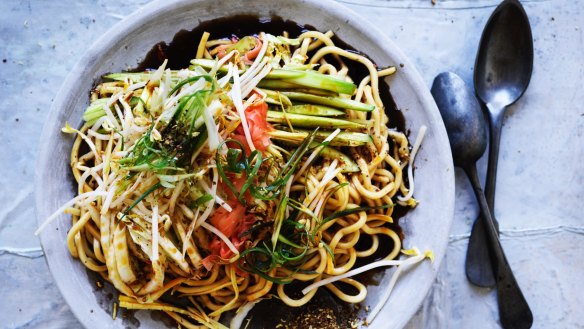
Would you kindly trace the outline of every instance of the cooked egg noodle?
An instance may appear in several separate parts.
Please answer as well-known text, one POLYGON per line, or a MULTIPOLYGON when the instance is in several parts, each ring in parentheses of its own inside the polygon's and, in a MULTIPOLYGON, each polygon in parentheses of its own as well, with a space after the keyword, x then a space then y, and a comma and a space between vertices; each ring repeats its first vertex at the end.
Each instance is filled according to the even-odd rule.
POLYGON ((285 288, 289 282, 303 282, 308 285, 327 279, 325 287, 340 299, 350 303, 363 302, 368 288, 356 278, 338 278, 344 285, 335 285, 334 278, 354 269, 359 259, 387 250, 382 260, 397 259, 402 248, 400 235, 392 228, 394 206, 416 207, 416 201, 409 192, 413 187, 413 177, 404 183, 404 170, 413 165, 408 141, 403 132, 391 129, 379 92, 379 78, 396 72, 393 67, 379 71, 367 57, 335 47, 331 32, 308 31, 293 39, 262 34, 246 37, 247 48, 235 47, 232 40, 202 38, 196 57, 214 64, 212 68, 194 64, 187 69, 173 71, 162 67, 155 72, 111 74, 91 92, 91 104, 83 118, 88 121, 78 130, 67 129, 76 136, 71 153, 71 168, 78 185, 78 194, 96 192, 92 197, 80 198, 66 211, 72 214, 72 228, 68 231, 67 245, 72 256, 113 284, 120 293, 120 306, 129 309, 162 310, 184 327, 221 328, 221 314, 275 293, 286 304, 296 307, 307 303, 319 288, 312 289, 298 298, 292 298, 285 288), (325 138, 334 132, 311 125, 311 113, 299 113, 300 127, 309 131, 302 140, 273 136, 267 146, 257 139, 275 132, 298 132, 297 127, 285 117, 292 105, 301 112, 306 102, 285 96, 288 91, 297 95, 321 96, 318 101, 348 100, 361 106, 318 105, 332 107, 344 114, 340 119, 359 123, 325 138), (257 137, 258 117, 248 116, 250 109, 270 105, 269 111, 282 111, 285 121, 272 123, 257 137), (361 63, 369 73, 362 81, 352 81, 345 60, 361 63), (361 143, 339 143, 340 137, 358 133, 369 137, 361 143), (241 95, 247 119, 242 118, 232 97, 233 93, 241 95), (364 235, 372 242, 364 251, 356 249, 364 235), (209 147, 208 135, 221 143, 214 149, 209 147), (214 124, 206 124, 203 115, 208 109, 214 124), (233 83, 233 74, 241 78, 241 91, 233 83), (332 149, 344 158, 331 157, 324 148, 332 149), (227 48, 230 57, 222 61, 218 58, 227 48), (347 284, 353 287, 356 295, 343 291, 347 284), (303 72, 316 79, 306 83, 303 72), (241 130, 244 120, 247 125, 245 138, 241 130), (346 171, 348 163, 358 170, 346 171), (348 94, 339 92, 352 85, 348 94))

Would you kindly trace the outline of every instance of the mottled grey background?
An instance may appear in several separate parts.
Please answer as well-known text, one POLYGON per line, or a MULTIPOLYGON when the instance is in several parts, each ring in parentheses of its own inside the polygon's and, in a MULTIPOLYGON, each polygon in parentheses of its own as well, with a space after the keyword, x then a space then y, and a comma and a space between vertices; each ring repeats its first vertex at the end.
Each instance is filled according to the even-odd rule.
MULTIPOLYGON (((535 67, 530 87, 522 99, 510 110, 503 129, 497 188, 496 215, 501 225, 502 244, 534 314, 534 328, 584 328, 584 314, 581 310, 584 300, 584 174, 584 94, 582 87, 584 83, 584 2, 576 0, 522 0, 531 21, 535 46, 535 67)), ((33 180, 37 147, 43 122, 54 96, 68 72, 90 44, 114 24, 148 1, 144 0, 21 1, 1 0, 0 9, 0 328, 72 328, 80 326, 54 285, 36 238, 32 233, 36 226, 33 204, 33 180)), ((483 26, 498 1, 484 0, 437 0, 434 6, 430 0, 346 0, 340 1, 378 26, 412 59, 429 86, 437 73, 448 70, 456 72, 471 84, 475 53, 483 26)), ((457 171, 456 211, 447 254, 438 277, 425 303, 409 324, 408 328, 499 328, 495 291, 470 286, 464 277, 464 260, 470 227, 478 211, 469 186, 462 172, 457 171)), ((478 170, 484 173, 485 163, 483 159, 478 170)))

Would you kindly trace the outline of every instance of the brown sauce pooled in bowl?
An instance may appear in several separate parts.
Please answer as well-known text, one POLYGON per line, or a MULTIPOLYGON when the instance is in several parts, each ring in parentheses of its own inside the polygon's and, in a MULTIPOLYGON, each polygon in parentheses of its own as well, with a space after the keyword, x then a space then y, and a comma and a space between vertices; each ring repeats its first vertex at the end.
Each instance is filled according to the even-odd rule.
MULTIPOLYGON (((191 59, 195 58, 199 40, 204 32, 209 32, 211 39, 238 37, 266 32, 275 35, 280 35, 284 31, 288 32, 291 39, 306 31, 318 29, 308 25, 302 25, 279 17, 263 18, 252 15, 240 15, 202 22, 192 31, 180 30, 169 44, 161 42, 153 46, 141 63, 130 71, 137 72, 156 69, 168 58, 167 69, 183 69, 189 67, 191 59)), ((340 300, 326 289, 319 289, 313 299, 303 306, 295 308, 287 306, 277 298, 261 301, 250 312, 247 317, 250 321, 247 329, 269 328, 291 329, 296 328, 308 328, 312 325, 324 329, 348 328, 355 319, 360 306, 351 305, 340 300)), ((405 122, 402 112, 398 110, 385 80, 379 80, 379 88, 380 96, 385 106, 385 111, 390 119, 389 128, 405 132, 405 122)), ((379 250, 372 256, 357 260, 356 267, 378 260, 389 253, 393 246, 392 239, 381 237, 379 250)), ((362 64, 345 59, 345 63, 349 68, 349 73, 354 82, 359 83, 369 72, 362 64)), ((367 285, 378 285, 384 269, 378 268, 356 276, 358 280, 367 285)), ((404 236, 398 224, 400 218, 407 212, 407 208, 396 205, 393 214, 394 223, 392 227, 403 240, 404 236)), ((286 291, 292 298, 300 298, 302 286, 297 283, 292 283, 286 287, 286 291)), ((369 57, 341 40, 335 35, 332 39, 337 47, 369 57)), ((356 246, 356 250, 364 250, 371 244, 370 239, 361 239, 356 246)))
MULTIPOLYGON (((200 23, 196 28, 190 31, 182 30, 177 33, 169 44, 161 42, 153 46, 139 65, 131 71, 138 72, 151 69, 157 69, 168 58, 167 68, 174 69, 183 69, 189 67, 191 59, 195 58, 198 43, 204 32, 210 32, 210 39, 229 38, 233 36, 239 37, 257 34, 264 32, 279 36, 284 31, 288 32, 291 38, 295 38, 304 32, 317 29, 309 25, 302 25, 276 16, 269 18, 261 18, 251 15, 239 15, 230 17, 211 20, 200 23)), ((405 123, 403 115, 398 109, 390 93, 389 87, 384 80, 379 80, 379 87, 380 96, 385 106, 386 113, 390 119, 389 127, 405 132, 405 123)), ((345 63, 349 68, 349 74, 356 84, 369 74, 367 70, 362 64, 346 59, 345 63)), ((335 35, 332 40, 338 47, 370 58, 366 54, 353 48, 335 35)))

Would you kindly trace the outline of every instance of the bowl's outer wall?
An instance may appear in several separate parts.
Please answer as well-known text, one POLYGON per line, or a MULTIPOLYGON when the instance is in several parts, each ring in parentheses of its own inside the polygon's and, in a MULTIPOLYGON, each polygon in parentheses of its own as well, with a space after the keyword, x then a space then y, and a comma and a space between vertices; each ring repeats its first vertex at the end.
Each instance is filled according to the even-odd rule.
MULTIPOLYGON (((70 73, 55 100, 43 130, 36 172, 36 210, 39 223, 75 195, 69 165, 69 156, 72 138, 59 131, 66 121, 75 126, 80 125, 83 111, 88 104, 88 92, 100 75, 135 67, 154 44, 160 41, 170 42, 177 31, 195 28, 202 21, 238 14, 256 14, 262 17, 277 16, 313 26, 322 31, 331 30, 339 35, 343 40, 371 57, 380 67, 395 65, 399 67, 398 72, 387 80, 396 103, 405 115, 411 143, 422 125, 429 127, 416 161, 416 175, 415 196, 421 204, 400 221, 406 236, 405 247, 417 247, 421 250, 432 250, 437 260, 433 263, 424 262, 401 277, 384 309, 369 328, 402 328, 418 308, 429 290, 445 252, 454 208, 454 171, 446 132, 435 104, 426 86, 412 64, 398 48, 379 31, 349 9, 331 1, 318 0, 275 2, 268 0, 230 1, 227 7, 223 1, 209 0, 191 1, 180 0, 176 1, 154 1, 115 26, 93 45, 70 73)), ((41 241, 50 269, 61 292, 77 317, 87 328, 112 328, 133 327, 136 323, 111 318, 111 302, 96 292, 96 286, 83 266, 69 255, 66 245, 66 234, 70 225, 69 216, 62 215, 41 233, 41 241)), ((390 277, 386 275, 379 286, 371 286, 366 304, 373 307, 390 277)), ((160 326, 162 322, 154 322, 148 314, 136 314, 142 327, 160 326)))

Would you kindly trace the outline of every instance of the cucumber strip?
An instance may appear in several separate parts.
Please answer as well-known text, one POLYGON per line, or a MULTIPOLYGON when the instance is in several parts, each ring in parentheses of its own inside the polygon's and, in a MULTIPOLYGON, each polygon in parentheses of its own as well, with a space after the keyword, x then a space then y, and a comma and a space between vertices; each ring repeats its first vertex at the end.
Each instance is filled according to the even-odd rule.
MULTIPOLYGON (((326 158, 331 159, 338 159, 339 163, 343 173, 352 172, 360 172, 360 168, 358 166, 350 157, 338 150, 327 146, 325 146, 321 151, 320 155, 326 158)), ((312 142, 311 147, 316 143, 312 142)))
POLYGON ((314 95, 328 97, 337 97, 340 93, 328 90, 312 88, 290 82, 286 80, 267 79, 263 79, 256 85, 260 88, 263 88, 263 90, 269 90, 292 91, 314 95))
POLYGON ((332 117, 341 116, 345 114, 345 112, 334 108, 320 105, 306 104, 301 104, 299 105, 295 105, 287 108, 284 110, 288 113, 301 114, 313 116, 317 116, 332 117))
MULTIPOLYGON (((148 81, 153 73, 147 72, 122 72, 120 73, 112 73, 104 75, 102 78, 117 81, 124 81, 128 80, 133 83, 137 83, 141 82, 148 81)), ((177 76, 177 71, 171 71, 171 81, 177 83, 182 79, 177 76)))
POLYGON ((270 79, 264 79, 259 82, 257 86, 261 88, 265 88, 274 90, 289 89, 298 89, 303 88, 303 86, 290 82, 284 80, 270 79))
POLYGON ((108 79, 116 81, 124 81, 129 80, 135 83, 146 81, 148 80, 151 74, 147 72, 144 72, 140 73, 113 73, 107 74, 103 76, 104 79, 108 79))
POLYGON ((273 104, 280 105, 284 105, 282 106, 287 107, 292 106, 292 102, 290 100, 287 96, 283 95, 278 91, 268 90, 263 90, 266 94, 267 95, 266 102, 273 104))
MULTIPOLYGON (((365 145, 367 143, 372 141, 371 137, 367 134, 354 132, 341 132, 328 144, 331 146, 344 146, 353 147, 365 145)), ((272 139, 283 141, 298 145, 309 135, 309 132, 304 130, 296 130, 292 132, 277 130, 268 132, 272 139)), ((321 141, 330 135, 331 131, 317 131, 315 134, 315 140, 321 141)))
MULTIPOLYGON (((273 69, 261 83, 265 88, 278 89, 303 88, 311 88, 329 91, 336 93, 347 94, 351 95, 356 89, 356 85, 350 82, 345 81, 334 76, 322 74, 314 71, 288 70, 281 69, 273 69)), ((113 73, 105 75, 104 78, 119 81, 124 81, 129 80, 136 83, 148 80, 152 73, 148 72, 128 72, 126 73, 113 73)), ((218 61, 207 59, 195 59, 190 62, 195 66, 200 66, 207 69, 213 69, 218 61)), ((217 71, 223 73, 227 73, 227 66, 223 66, 217 71)), ((176 75, 178 71, 172 70, 170 77, 180 79, 176 75)), ((240 74, 244 72, 240 70, 240 74)))
POLYGON ((316 127, 333 129, 337 128, 346 129, 352 129, 365 128, 367 124, 360 122, 355 122, 346 120, 327 117, 314 116, 299 114, 279 112, 277 111, 268 111, 267 116, 267 122, 285 123, 289 122, 294 126, 312 128, 316 128, 316 127))
MULTIPOLYGON (((262 83, 272 86, 267 88, 279 89, 282 88, 303 88, 301 87, 313 88, 331 91, 337 93, 347 94, 351 95, 356 89, 356 85, 333 76, 319 73, 315 71, 310 71, 279 69, 273 69, 266 77, 262 83), (271 81, 273 80, 282 80, 280 81, 271 81)), ((217 61, 208 59, 193 59, 190 63, 196 66, 200 66, 207 69, 212 69, 217 61)), ((226 73, 228 68, 222 67, 218 72, 226 73)))
POLYGON ((332 91, 338 93, 352 95, 356 88, 356 85, 350 82, 345 81, 334 76, 322 74, 314 71, 305 71, 291 70, 275 69, 266 76, 267 80, 275 79, 280 80, 284 80, 285 82, 301 86, 332 91))
MULTIPOLYGON (((292 70, 274 69, 267 76, 267 78, 274 79, 280 79, 285 80, 299 78, 311 72, 311 71, 292 70)), ((318 74, 323 76, 325 76, 322 74, 318 74)))
POLYGON ((310 94, 297 92, 288 92, 284 91, 280 94, 287 96, 290 100, 295 101, 299 101, 305 103, 315 104, 329 106, 341 109, 348 109, 352 110, 369 112, 374 110, 375 106, 355 101, 355 100, 348 99, 336 97, 328 97, 318 96, 310 94))
POLYGON ((335 93, 330 91, 311 88, 313 89, 301 88, 295 88, 297 89, 283 90, 281 91, 286 91, 302 93, 319 96, 326 97, 338 97, 338 93, 335 93))
POLYGON ((92 125, 101 117, 105 115, 105 111, 103 110, 103 106, 105 103, 106 105, 109 100, 109 98, 100 98, 102 99, 97 99, 95 100, 88 106, 83 115, 83 119, 87 124, 92 125))
MULTIPOLYGON (((348 156, 342 152, 334 148, 328 146, 324 146, 320 152, 320 156, 332 160, 336 159, 339 161, 339 165, 342 169, 342 172, 345 173, 360 172, 360 169, 356 163, 348 156)), ((315 148, 321 146, 321 142, 313 142, 308 146, 311 148, 315 148)), ((291 142, 281 140, 280 143, 288 145, 299 145, 299 143, 291 142)))
MULTIPOLYGON (((217 60, 213 59, 192 59, 190 63, 195 66, 200 66, 206 69, 210 69, 214 68, 214 67, 217 62, 217 60)), ((228 69, 229 68, 225 67, 224 72, 226 73, 228 69)))
MULTIPOLYGON (((209 70, 214 68, 217 62, 217 60, 213 59, 194 59, 190 61, 192 65, 188 68, 193 70, 195 66, 199 66, 209 70)), ((228 65, 224 65, 218 69, 218 72, 226 74, 228 71, 228 65)), ((239 74, 241 75, 246 70, 238 70, 239 74)))

